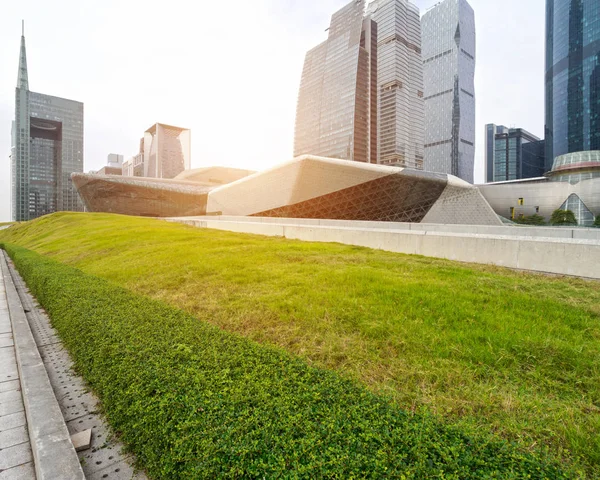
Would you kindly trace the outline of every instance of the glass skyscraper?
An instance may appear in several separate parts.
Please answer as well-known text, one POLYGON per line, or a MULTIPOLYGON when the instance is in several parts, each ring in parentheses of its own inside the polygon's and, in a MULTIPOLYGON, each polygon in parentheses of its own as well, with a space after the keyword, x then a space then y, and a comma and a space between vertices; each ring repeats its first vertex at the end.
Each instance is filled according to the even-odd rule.
POLYGON ((368 11, 377 24, 378 32, 378 90, 379 102, 378 107, 379 117, 378 130, 379 136, 378 163, 423 169, 424 119, 423 68, 421 50, 421 26, 419 8, 406 0, 379 0, 370 4, 368 11))
POLYGON ((475 98, 474 81, 476 50, 476 41, 474 11, 466 0, 444 0, 422 16, 422 47, 425 109, 425 125, 424 170, 452 174, 472 183, 474 178, 475 122, 475 98))
POLYGON ((71 180, 71 172, 83 172, 83 103, 29 91, 25 41, 24 34, 21 39, 21 44, 18 79, 16 93, 15 118, 12 129, 11 167, 12 171, 12 216, 15 221, 26 221, 58 211, 81 211, 83 207, 71 180))
POLYGON ((600 0, 546 0, 546 171, 550 171, 556 157, 569 153, 592 150, 600 150, 600 0))
POLYGON ((303 70, 297 108, 294 152, 295 156, 307 154, 372 163, 377 162, 377 25, 370 17, 365 18, 365 0, 354 0, 332 16, 328 39, 307 53, 303 70))
POLYGON ((545 168, 544 141, 523 129, 519 128, 510 128, 489 124, 486 128, 486 166, 490 166, 486 172, 486 182, 493 182, 517 180, 544 176, 545 168))

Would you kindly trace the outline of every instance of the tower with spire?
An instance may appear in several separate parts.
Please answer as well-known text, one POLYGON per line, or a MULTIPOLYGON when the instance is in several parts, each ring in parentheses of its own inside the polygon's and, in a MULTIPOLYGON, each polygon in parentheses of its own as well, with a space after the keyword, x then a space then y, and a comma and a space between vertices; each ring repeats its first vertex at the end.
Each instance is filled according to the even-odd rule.
POLYGON ((77 193, 71 182, 71 173, 83 171, 83 103, 33 92, 29 88, 26 47, 23 21, 20 47, 19 64, 15 100, 15 119, 12 125, 11 169, 12 173, 12 215, 14 221, 26 221, 58 211, 82 211, 82 205, 77 193))

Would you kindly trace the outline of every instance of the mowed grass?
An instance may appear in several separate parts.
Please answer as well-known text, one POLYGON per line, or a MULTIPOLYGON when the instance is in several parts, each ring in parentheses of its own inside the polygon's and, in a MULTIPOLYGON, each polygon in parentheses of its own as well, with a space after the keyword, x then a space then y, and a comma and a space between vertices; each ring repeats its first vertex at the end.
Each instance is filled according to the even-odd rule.
POLYGON ((154 220, 99 214, 56 214, 0 232, 0 241, 18 244, 134 291, 167 302, 228 331, 237 332, 256 341, 280 346, 318 366, 329 368, 364 384, 377 393, 385 393, 406 410, 431 413, 444 418, 447 423, 496 433, 532 450, 547 446, 558 455, 583 464, 591 477, 600 475, 600 282, 551 277, 332 244, 309 243, 199 229, 154 220))

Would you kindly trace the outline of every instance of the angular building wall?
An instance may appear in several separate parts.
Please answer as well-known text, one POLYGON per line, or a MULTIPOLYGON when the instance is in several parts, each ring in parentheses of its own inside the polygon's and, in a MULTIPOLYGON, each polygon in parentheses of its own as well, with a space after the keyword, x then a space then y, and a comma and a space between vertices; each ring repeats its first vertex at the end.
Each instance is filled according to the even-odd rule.
POLYGON ((377 26, 370 18, 364 19, 365 0, 354 0, 332 16, 328 40, 307 53, 303 70, 298 100, 295 130, 294 156, 309 154, 367 162, 376 162, 376 114, 377 48, 377 26))
POLYGON ((83 171, 83 132, 84 126, 83 103, 29 91, 24 35, 22 36, 12 140, 13 144, 11 151, 13 220, 25 221, 58 211, 81 211, 83 207, 71 180, 71 173, 83 171))
POLYGON ((371 3, 368 11, 376 22, 378 27, 378 49, 377 53, 378 77, 377 85, 378 91, 378 163, 419 169, 423 168, 424 120, 424 107, 423 66, 421 52, 421 26, 419 10, 416 6, 406 0, 381 0, 371 3))
POLYGON ((422 46, 425 112, 424 170, 448 173, 473 183, 474 178, 475 122, 475 97, 474 84, 475 62, 475 23, 473 10, 466 0, 444 0, 422 16, 422 46))
POLYGON ((556 157, 569 153, 593 150, 600 150, 600 2, 596 0, 546 0, 546 171, 550 171, 556 157))
POLYGON ((214 168, 199 170, 184 180, 144 179, 84 174, 74 174, 74 180, 89 210, 136 215, 167 216, 183 216, 222 215, 403 222, 426 222, 458 224, 501 225, 500 221, 476 187, 450 175, 306 155, 266 171, 244 176, 248 172, 214 168), (216 177, 225 180, 241 176, 245 177, 222 186, 215 186, 216 177), (212 186, 203 182, 212 179, 212 186))

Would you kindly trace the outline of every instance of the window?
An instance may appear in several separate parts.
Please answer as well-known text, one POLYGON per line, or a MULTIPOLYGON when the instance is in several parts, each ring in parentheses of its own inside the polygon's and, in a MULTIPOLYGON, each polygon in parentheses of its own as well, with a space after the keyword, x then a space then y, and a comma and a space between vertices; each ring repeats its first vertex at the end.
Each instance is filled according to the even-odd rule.
POLYGON ((524 204, 524 198, 519 198, 518 203, 518 205, 523 206, 524 204))
POLYGON ((511 220, 514 220, 515 216, 515 207, 510 207, 510 216, 511 220))

